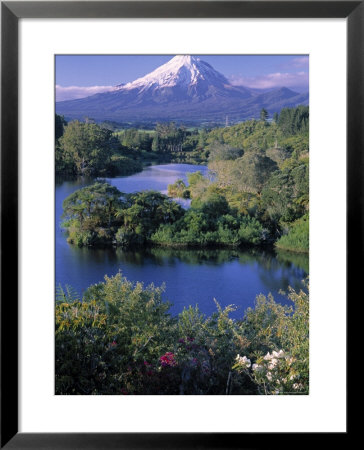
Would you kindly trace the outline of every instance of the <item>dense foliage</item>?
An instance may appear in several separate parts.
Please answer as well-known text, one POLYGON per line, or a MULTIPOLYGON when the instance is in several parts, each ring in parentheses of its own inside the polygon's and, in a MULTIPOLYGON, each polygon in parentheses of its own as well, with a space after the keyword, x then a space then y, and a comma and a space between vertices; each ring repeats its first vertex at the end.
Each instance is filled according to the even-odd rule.
POLYGON ((185 183, 182 179, 178 179, 175 183, 168 185, 168 196, 169 196, 173 198, 183 198, 187 199, 190 198, 190 193, 185 183))
POLYGON ((206 143, 209 154, 208 166, 210 172, 209 177, 204 177, 199 173, 190 174, 187 185, 180 191, 171 188, 171 194, 188 193, 192 200, 192 204, 203 201, 213 193, 224 197, 232 210, 237 210, 239 214, 257 221, 265 231, 266 241, 275 241, 283 236, 279 243, 280 247, 295 251, 308 251, 308 224, 297 229, 296 221, 303 217, 308 216, 309 204, 308 107, 286 108, 271 122, 266 121, 266 115, 263 110, 261 120, 252 120, 230 127, 212 129, 206 136, 206 143), (297 233, 302 234, 298 239, 297 233))
POLYGON ((225 198, 217 194, 212 194, 201 201, 195 202, 189 210, 177 221, 172 224, 161 225, 151 238, 152 242, 157 244, 169 246, 183 245, 200 247, 209 246, 237 246, 257 245, 263 243, 267 238, 266 233, 261 224, 253 217, 246 215, 240 214, 230 208, 225 198))
POLYGON ((192 198, 191 208, 187 211, 182 210, 176 203, 155 192, 125 196, 112 213, 108 231, 104 220, 100 220, 102 205, 91 211, 85 223, 74 217, 63 223, 69 234, 69 241, 81 245, 119 245, 124 247, 149 243, 172 246, 232 246, 255 245, 277 242, 277 246, 291 251, 308 252, 309 175, 308 122, 308 107, 301 106, 296 108, 284 108, 272 121, 268 121, 266 111, 262 109, 261 120, 251 120, 229 127, 206 130, 189 130, 174 123, 157 124, 154 131, 129 129, 114 133, 108 129, 91 123, 70 122, 67 126, 61 117, 57 119, 59 137, 56 152, 56 165, 61 170, 90 175, 116 173, 123 174, 140 170, 142 160, 152 154, 177 159, 198 153, 200 160, 208 157, 209 176, 205 177, 199 172, 188 175, 188 185, 181 179, 168 187, 168 196, 173 197, 192 198))
POLYGON ((206 162, 207 155, 204 151, 204 143, 203 136, 206 134, 204 130, 200 133, 198 129, 188 129, 182 125, 178 125, 174 122, 168 123, 157 123, 153 129, 147 130, 143 130, 132 128, 121 130, 116 133, 124 147, 131 151, 134 156, 148 160, 158 159, 159 160, 177 162, 186 162, 198 164, 202 162, 206 162))
POLYGON ((228 317, 234 306, 223 309, 216 302, 217 310, 210 318, 201 313, 197 306, 184 309, 176 318, 168 314, 169 304, 161 300, 162 289, 152 285, 145 287, 140 283, 133 284, 119 274, 111 278, 105 277, 105 282, 90 287, 85 293, 81 302, 70 290, 59 289, 56 307, 56 394, 256 394, 308 394, 308 293, 290 290, 288 295, 294 306, 284 306, 275 302, 272 297, 257 296, 255 309, 249 309, 241 320, 234 320, 228 317))
POLYGON ((182 216, 183 211, 180 205, 170 200, 167 196, 155 191, 148 191, 131 194, 123 194, 116 188, 105 182, 97 182, 92 185, 79 189, 66 198, 63 203, 63 220, 62 226, 68 233, 68 242, 81 246, 108 245, 113 244, 126 247, 145 243, 151 235, 161 224, 176 221, 182 216))
POLYGON ((99 182, 78 190, 65 199, 63 206, 63 227, 68 233, 68 242, 79 246, 116 245, 124 248, 149 243, 168 246, 226 246, 257 245, 267 241, 267 233, 259 221, 254 218, 231 209, 223 196, 213 193, 201 200, 195 200, 189 210, 183 210, 180 205, 159 192, 153 191, 147 191, 130 194, 123 194, 114 187, 105 182, 99 182))
POLYGON ((66 125, 58 118, 56 121, 56 173, 59 175, 85 175, 89 176, 110 175, 122 174, 123 175, 134 173, 142 169, 141 163, 128 157, 119 141, 110 130, 101 127, 94 123, 85 123, 77 121, 70 122, 66 125), (59 131, 63 125, 63 134, 59 131))
POLYGON ((114 237, 120 223, 117 217, 117 213, 121 207, 120 191, 107 183, 98 182, 90 186, 77 190, 65 199, 63 203, 63 220, 62 227, 67 228, 68 238, 68 242, 81 246, 89 246, 109 243, 114 237))
POLYGON ((282 235, 280 239, 277 241, 276 246, 283 249, 288 250, 298 251, 304 252, 308 252, 309 248, 309 221, 308 216, 303 216, 303 217, 292 223, 289 228, 286 234, 282 235))

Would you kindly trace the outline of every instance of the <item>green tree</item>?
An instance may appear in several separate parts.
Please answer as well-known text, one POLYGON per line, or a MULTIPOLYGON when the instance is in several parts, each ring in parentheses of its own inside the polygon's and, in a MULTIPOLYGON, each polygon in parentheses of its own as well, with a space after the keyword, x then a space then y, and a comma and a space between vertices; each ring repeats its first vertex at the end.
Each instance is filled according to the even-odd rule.
POLYGON ((156 133, 153 138, 152 144, 152 148, 151 146, 152 151, 157 152, 159 151, 159 137, 157 133, 156 133))
POLYGON ((209 161, 220 161, 233 160, 238 158, 242 156, 244 152, 243 149, 233 147, 227 144, 222 144, 217 142, 213 142, 209 147, 209 161))
POLYGON ((268 118, 268 113, 266 109, 264 108, 263 107, 260 113, 260 120, 264 122, 266 122, 268 118))
POLYGON ((121 193, 118 189, 106 183, 98 182, 90 186, 77 190, 65 199, 63 203, 63 221, 62 226, 67 230, 69 242, 74 243, 80 246, 85 245, 94 245, 108 242, 112 237, 116 230, 115 228, 121 223, 118 217, 118 210, 122 207, 122 203, 120 199, 121 193))
POLYGON ((67 123, 63 116, 56 114, 55 117, 55 139, 56 141, 63 135, 65 126, 67 125, 67 123))
POLYGON ((170 197, 179 198, 189 198, 190 194, 190 193, 185 183, 182 179, 178 179, 175 183, 168 185, 168 194, 170 197))
POLYGON ((125 196, 126 200, 122 208, 117 215, 121 219, 123 223, 116 233, 116 240, 117 244, 123 247, 128 247, 132 245, 140 245, 146 243, 152 235, 161 224, 165 224, 172 223, 179 219, 184 213, 180 205, 173 201, 163 194, 156 191, 145 191, 133 194, 129 194, 125 196))
POLYGON ((304 133, 308 132, 309 126, 309 106, 299 106, 295 108, 283 108, 280 113, 279 117, 278 124, 284 135, 294 135, 298 133, 304 133))
POLYGON ((237 159, 232 167, 231 175, 234 185, 240 188, 241 190, 260 194, 264 186, 268 181, 273 172, 275 172, 278 168, 277 164, 271 159, 263 154, 248 152, 241 158, 237 159))
POLYGON ((289 226, 288 233, 283 235, 276 243, 277 247, 282 249, 296 252, 300 252, 307 253, 309 250, 309 222, 308 215, 305 215, 293 223, 289 226))
POLYGON ((104 129, 93 123, 84 123, 77 121, 71 121, 65 129, 63 136, 59 139, 61 151, 66 156, 64 157, 73 160, 77 173, 81 175, 96 175, 104 172, 110 163, 112 154, 120 147, 117 139, 113 136, 111 131, 104 129))

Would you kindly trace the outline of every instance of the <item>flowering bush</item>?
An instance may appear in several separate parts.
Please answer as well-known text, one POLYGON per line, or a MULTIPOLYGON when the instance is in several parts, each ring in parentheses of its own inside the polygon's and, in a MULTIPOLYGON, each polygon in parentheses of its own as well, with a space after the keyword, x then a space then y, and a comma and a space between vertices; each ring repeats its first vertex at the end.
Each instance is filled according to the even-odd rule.
POLYGON ((173 367, 177 366, 177 361, 173 358, 175 358, 175 355, 174 354, 170 352, 166 352, 163 356, 160 357, 160 362, 163 368, 164 367, 173 367))
POLYGON ((142 394, 198 394, 308 394, 308 293, 290 290, 289 297, 294 302, 294 307, 283 306, 274 302, 272 297, 257 296, 255 309, 249 309, 242 320, 233 320, 228 315, 235 307, 229 306, 224 309, 216 302, 217 312, 206 318, 197 307, 188 307, 177 317, 171 317, 168 313, 169 305, 161 300, 162 289, 152 285, 145 288, 141 283, 132 284, 119 274, 87 289, 82 301, 72 297, 72 291, 63 291, 56 305, 56 394, 114 394, 119 395, 142 394))
POLYGON ((309 298, 308 293, 302 290, 298 293, 290 288, 288 297, 294 304, 294 308, 276 304, 271 297, 267 299, 262 295, 257 298, 256 309, 247 311, 244 325, 246 334, 251 340, 249 357, 256 361, 251 365, 250 359, 237 355, 233 370, 252 379, 256 384, 260 393, 267 394, 308 394, 309 390, 309 298))
POLYGON ((296 359, 286 353, 282 350, 272 352, 272 354, 268 353, 263 357, 258 357, 257 362, 252 365, 250 360, 244 356, 237 355, 235 365, 232 367, 239 373, 245 372, 259 387, 260 392, 266 394, 308 393, 305 385, 300 382, 300 376, 295 369, 295 365, 296 359))

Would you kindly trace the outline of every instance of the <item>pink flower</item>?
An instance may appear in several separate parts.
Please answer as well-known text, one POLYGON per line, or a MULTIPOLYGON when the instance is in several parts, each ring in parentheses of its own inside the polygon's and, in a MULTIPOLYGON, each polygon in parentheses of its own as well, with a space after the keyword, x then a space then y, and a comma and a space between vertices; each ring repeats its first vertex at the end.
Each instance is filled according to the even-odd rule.
POLYGON ((160 357, 160 361, 162 366, 165 367, 167 366, 174 367, 177 365, 177 361, 173 358, 175 358, 175 355, 174 354, 170 352, 166 352, 163 356, 160 357))

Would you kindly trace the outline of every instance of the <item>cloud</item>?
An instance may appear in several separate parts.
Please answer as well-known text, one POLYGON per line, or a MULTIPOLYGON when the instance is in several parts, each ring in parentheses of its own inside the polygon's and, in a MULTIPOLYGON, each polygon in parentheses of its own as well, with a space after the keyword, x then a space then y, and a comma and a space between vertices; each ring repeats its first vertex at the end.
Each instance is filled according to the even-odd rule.
POLYGON ((307 56, 301 56, 303 57, 298 57, 293 59, 292 62, 295 67, 307 67, 308 69, 309 61, 309 57, 307 56))
POLYGON ((109 91, 113 89, 113 86, 90 86, 86 87, 78 86, 66 86, 56 85, 56 102, 60 101, 76 99, 82 98, 96 94, 109 91))
POLYGON ((300 72, 292 73, 288 73, 278 72, 256 77, 232 76, 230 79, 231 84, 238 86, 242 86, 259 89, 265 89, 282 87, 293 88, 308 89, 309 77, 307 72, 302 71, 300 72))

